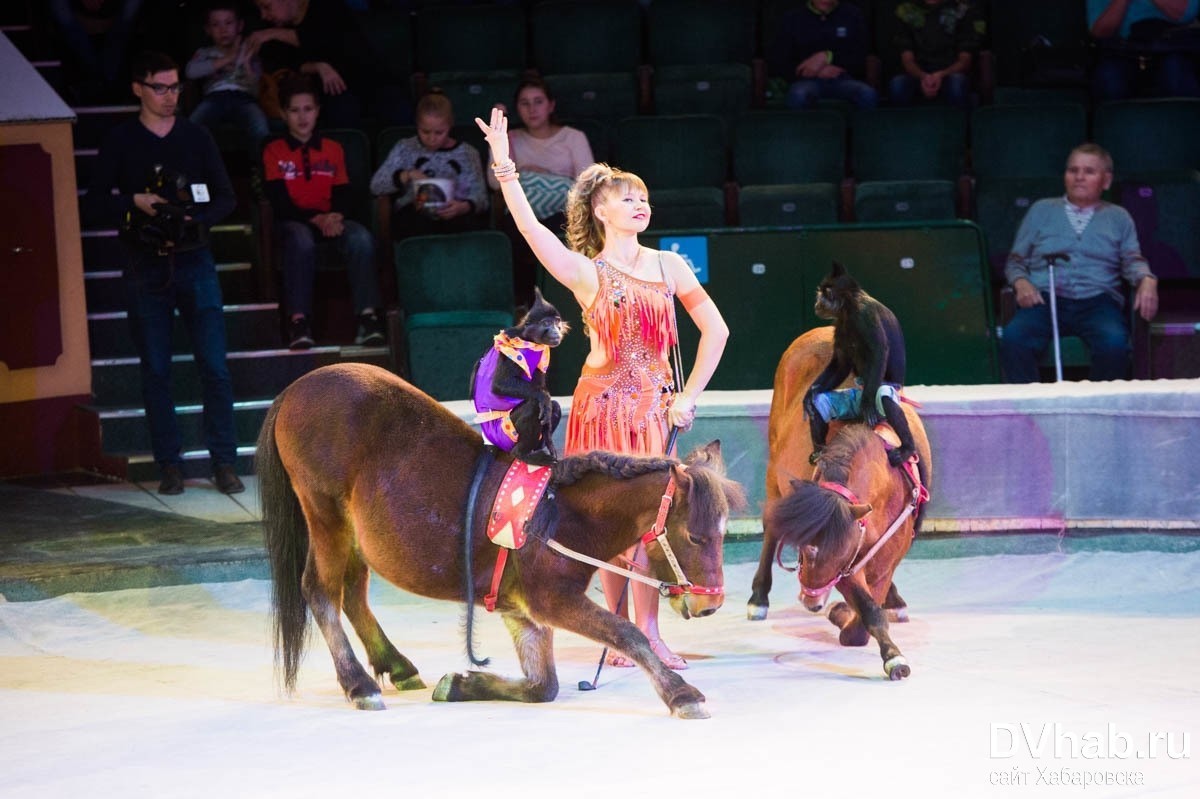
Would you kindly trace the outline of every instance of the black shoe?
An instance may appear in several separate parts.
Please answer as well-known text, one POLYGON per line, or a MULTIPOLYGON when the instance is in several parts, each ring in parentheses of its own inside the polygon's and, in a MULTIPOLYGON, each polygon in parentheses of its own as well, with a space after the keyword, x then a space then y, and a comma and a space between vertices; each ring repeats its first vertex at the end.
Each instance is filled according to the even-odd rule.
POLYGON ((224 494, 234 494, 244 492, 245 486, 238 476, 233 466, 228 464, 217 464, 214 468, 213 477, 213 481, 220 492, 224 494))
POLYGON ((359 345, 370 346, 384 344, 385 338, 381 321, 374 311, 367 311, 359 315, 359 323, 355 343, 359 345))
POLYGON ((290 325, 289 344, 289 348, 293 350, 304 350, 312 347, 315 342, 312 336, 310 323, 307 317, 302 316, 291 321, 290 325))
POLYGON ((161 480, 158 489, 158 493, 164 495, 178 495, 184 493, 184 480, 181 469, 177 464, 168 464, 163 466, 161 470, 162 474, 161 480))

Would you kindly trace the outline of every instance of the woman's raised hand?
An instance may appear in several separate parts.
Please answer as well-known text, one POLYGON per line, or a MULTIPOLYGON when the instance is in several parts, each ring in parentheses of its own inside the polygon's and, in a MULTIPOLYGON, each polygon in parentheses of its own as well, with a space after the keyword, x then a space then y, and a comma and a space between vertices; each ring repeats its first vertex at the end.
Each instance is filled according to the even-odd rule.
POLYGON ((476 123, 484 134, 492 153, 493 163, 501 164, 509 159, 509 143, 507 133, 507 118, 501 107, 492 108, 490 125, 478 117, 475 118, 476 123))

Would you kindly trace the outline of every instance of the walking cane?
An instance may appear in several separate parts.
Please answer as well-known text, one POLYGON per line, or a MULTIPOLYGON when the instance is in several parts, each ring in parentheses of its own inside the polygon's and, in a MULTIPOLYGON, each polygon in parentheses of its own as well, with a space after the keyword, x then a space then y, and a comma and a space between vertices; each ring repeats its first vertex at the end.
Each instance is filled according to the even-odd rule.
MULTIPOLYGON (((607 656, 608 649, 605 645, 600 656, 596 672, 592 681, 580 680, 577 687, 581 691, 594 691, 598 686, 598 680, 607 656)), ((680 428, 672 425, 666 446, 665 455, 669 457, 673 451, 680 428)), ((616 615, 621 615, 624 605, 625 599, 629 592, 630 584, 630 579, 627 577, 615 610, 616 615)))
POLYGON ((1060 346, 1060 336, 1058 327, 1054 264, 1060 260, 1065 263, 1070 263, 1070 258, 1068 254, 1061 252, 1055 252, 1044 255, 1048 269, 1050 305, 1052 328, 1052 335, 1054 354, 1056 382, 1063 382, 1061 350, 1060 346))

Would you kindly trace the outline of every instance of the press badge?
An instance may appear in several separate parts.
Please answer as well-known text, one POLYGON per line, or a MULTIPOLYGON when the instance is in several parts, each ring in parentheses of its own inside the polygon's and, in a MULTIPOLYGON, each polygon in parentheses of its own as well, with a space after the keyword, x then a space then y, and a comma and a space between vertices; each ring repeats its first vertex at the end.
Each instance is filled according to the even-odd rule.
POLYGON ((191 184, 190 189, 192 196, 193 202, 198 203, 208 203, 210 200, 207 184, 201 183, 197 184, 191 184))

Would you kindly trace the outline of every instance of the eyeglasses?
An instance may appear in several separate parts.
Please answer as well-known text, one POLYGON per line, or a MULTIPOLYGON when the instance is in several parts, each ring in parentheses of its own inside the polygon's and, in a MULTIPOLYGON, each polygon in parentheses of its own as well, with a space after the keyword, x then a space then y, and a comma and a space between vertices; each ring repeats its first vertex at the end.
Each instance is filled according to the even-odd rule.
POLYGON ((169 93, 174 94, 179 94, 182 87, 182 83, 167 84, 139 81, 137 82, 148 88, 157 96, 163 96, 169 93))

